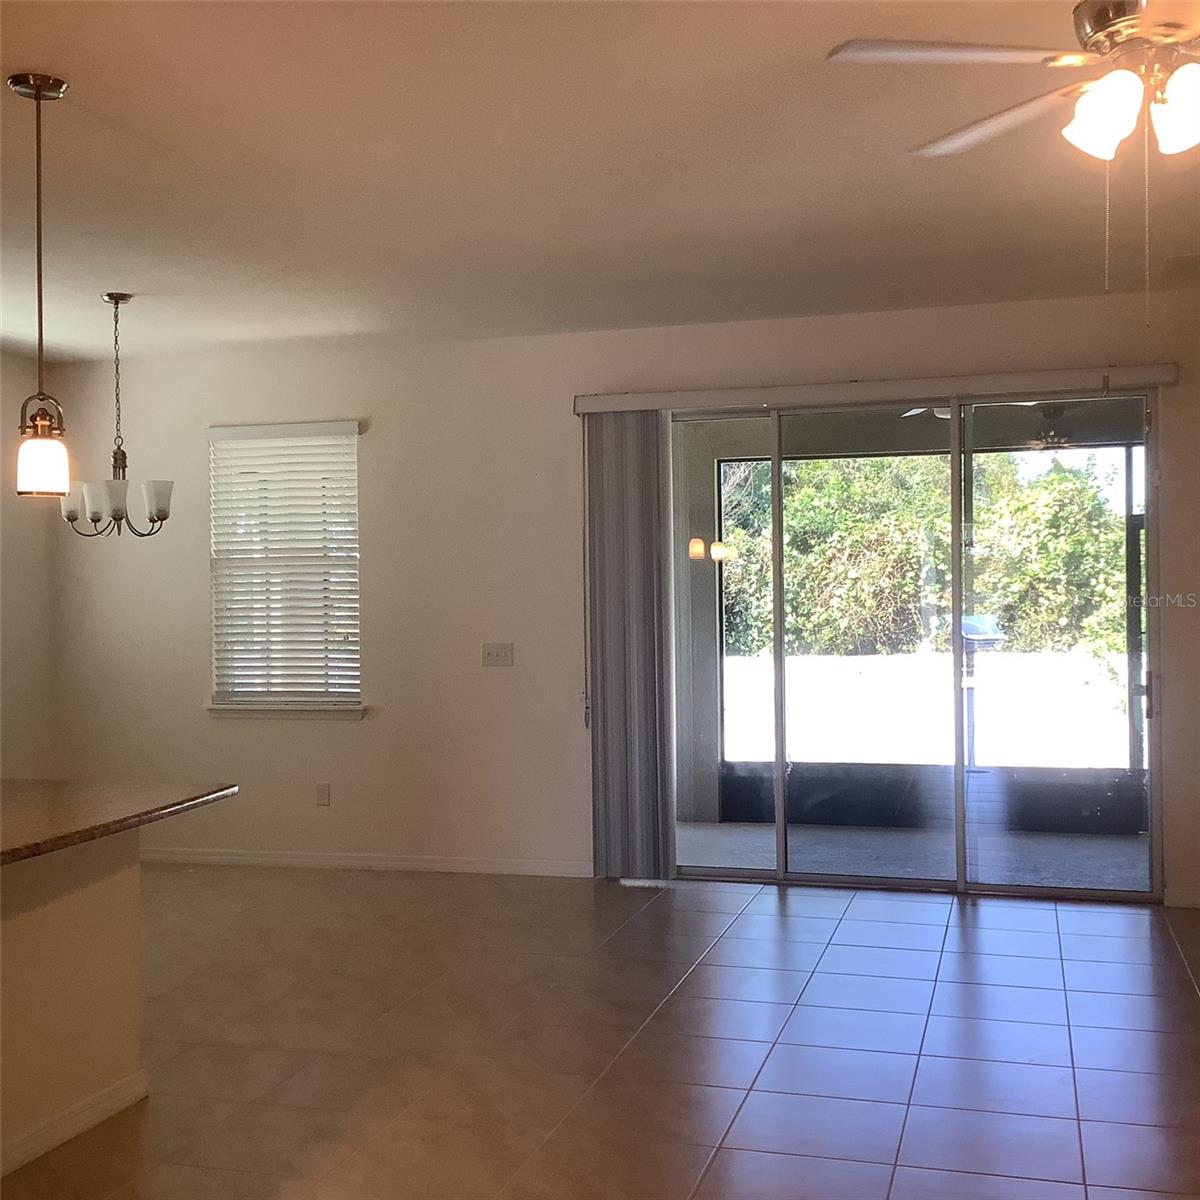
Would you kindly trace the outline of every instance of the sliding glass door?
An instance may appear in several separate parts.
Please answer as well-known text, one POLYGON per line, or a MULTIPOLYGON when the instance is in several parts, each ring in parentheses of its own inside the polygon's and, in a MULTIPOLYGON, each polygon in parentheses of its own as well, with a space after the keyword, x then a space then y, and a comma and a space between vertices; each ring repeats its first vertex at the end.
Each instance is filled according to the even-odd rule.
POLYGON ((677 858, 679 868, 817 880, 844 879, 970 886, 1146 893, 1151 887, 1146 675, 1145 401, 1137 398, 924 407, 893 406, 674 421, 673 459, 677 858))
POLYGON ((963 409, 962 682, 967 881, 978 884, 1143 892, 1150 889, 1149 796, 1145 729, 1145 426, 1143 401, 1122 398, 1039 404, 997 404, 963 409))
POLYGON ((787 858, 789 871, 815 875, 942 881, 955 879, 955 755, 951 626, 951 470, 949 414, 889 408, 783 415, 781 476, 784 621, 787 858))

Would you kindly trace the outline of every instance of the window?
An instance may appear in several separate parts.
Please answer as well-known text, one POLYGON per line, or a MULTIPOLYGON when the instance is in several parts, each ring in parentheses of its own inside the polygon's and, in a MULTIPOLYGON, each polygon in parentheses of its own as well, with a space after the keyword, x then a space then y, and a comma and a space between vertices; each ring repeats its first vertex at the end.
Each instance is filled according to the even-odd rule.
POLYGON ((357 422, 221 427, 210 429, 211 565, 213 641, 213 699, 216 706, 305 708, 361 705, 359 618, 359 550, 357 500, 357 422))

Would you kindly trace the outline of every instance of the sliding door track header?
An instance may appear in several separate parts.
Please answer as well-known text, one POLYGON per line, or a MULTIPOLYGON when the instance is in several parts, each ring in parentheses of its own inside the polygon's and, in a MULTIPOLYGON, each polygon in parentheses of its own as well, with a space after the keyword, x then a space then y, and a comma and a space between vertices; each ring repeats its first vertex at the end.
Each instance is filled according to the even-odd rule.
POLYGON ((1177 383, 1179 372, 1178 363, 1149 364, 906 379, 866 380, 676 391, 657 391, 577 395, 574 401, 574 413, 656 410, 696 411, 708 409, 734 411, 771 410, 855 404, 859 403, 965 401, 1008 396, 1065 396, 1098 397, 1177 383))

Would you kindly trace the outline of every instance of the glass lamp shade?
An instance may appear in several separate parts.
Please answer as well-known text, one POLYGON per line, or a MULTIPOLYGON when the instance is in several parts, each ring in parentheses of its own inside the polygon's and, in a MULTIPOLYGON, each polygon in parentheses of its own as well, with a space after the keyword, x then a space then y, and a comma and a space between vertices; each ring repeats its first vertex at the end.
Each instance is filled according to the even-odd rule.
POLYGON ((158 522, 165 521, 170 515, 171 500, 173 488, 173 481, 163 480, 148 480, 143 482, 142 487, 147 519, 158 522))
POLYGON ((1127 69, 1116 69, 1087 87, 1076 103, 1074 118, 1062 131, 1064 138, 1084 152, 1099 159, 1112 160, 1120 143, 1133 132, 1137 125, 1145 93, 1143 82, 1137 74, 1127 69))
POLYGON ((110 480, 83 484, 84 509, 89 521, 124 520, 127 511, 126 504, 128 480, 110 480))
POLYGON ((704 539, 696 537, 689 540, 688 547, 688 558, 693 561, 702 560, 706 557, 706 549, 704 539))
POLYGON ((711 544, 710 551, 711 559, 715 562, 725 561, 730 556, 729 551, 726 545, 720 541, 715 541, 711 544))
POLYGON ((71 521, 78 520, 83 510, 83 485, 80 481, 71 480, 68 494, 61 498, 61 513, 64 520, 71 521))
POLYGON ((20 496, 65 496, 70 490, 70 474, 67 450, 61 438, 50 436, 31 436, 21 441, 18 451, 16 493, 20 496))
POLYGON ((1167 80, 1162 101, 1154 101, 1150 107, 1150 115, 1160 152, 1166 155, 1179 153, 1200 145, 1200 61, 1179 66, 1167 80))

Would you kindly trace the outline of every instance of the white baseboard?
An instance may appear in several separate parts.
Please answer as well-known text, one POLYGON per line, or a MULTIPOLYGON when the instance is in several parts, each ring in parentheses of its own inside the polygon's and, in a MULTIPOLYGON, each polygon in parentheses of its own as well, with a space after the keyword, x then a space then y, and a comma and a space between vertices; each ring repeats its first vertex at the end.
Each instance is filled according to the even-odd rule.
POLYGON ((0 1172, 7 1174, 102 1122, 148 1095, 148 1082, 146 1072, 140 1069, 130 1075, 87 1097, 66 1110, 47 1119, 32 1128, 5 1139, 0 1147, 0 1172))
POLYGON ((319 852, 142 846, 141 853, 142 862, 353 869, 545 876, 588 878, 593 876, 593 864, 588 860, 489 859, 338 852, 319 852))

